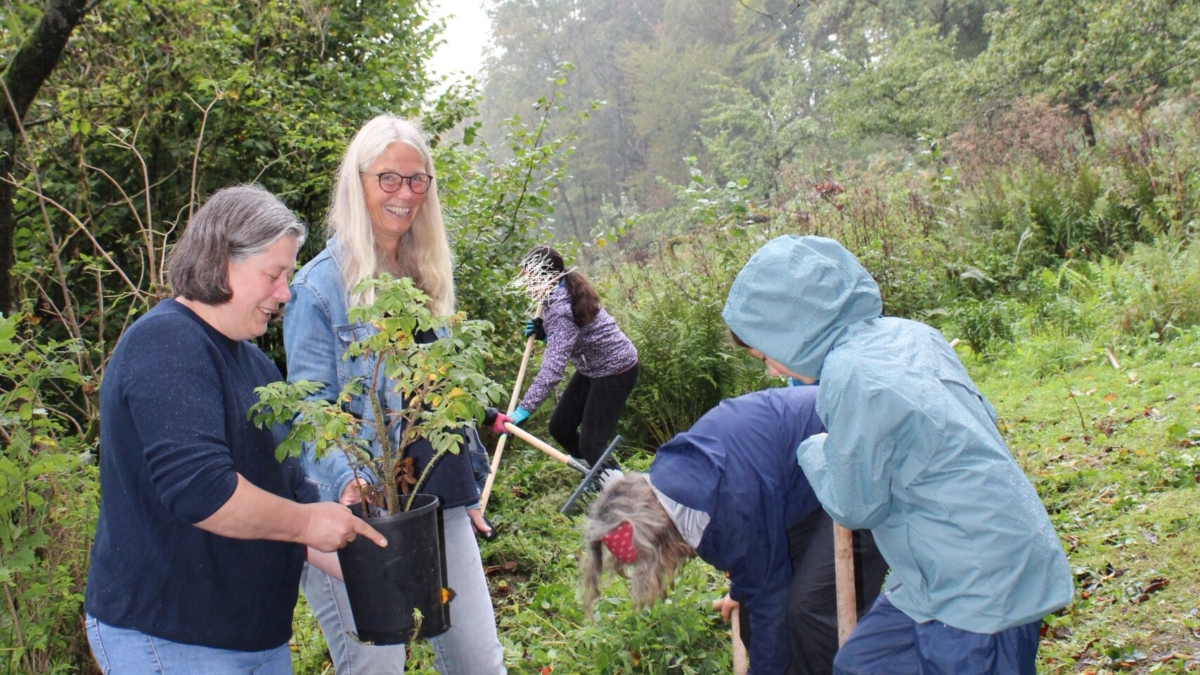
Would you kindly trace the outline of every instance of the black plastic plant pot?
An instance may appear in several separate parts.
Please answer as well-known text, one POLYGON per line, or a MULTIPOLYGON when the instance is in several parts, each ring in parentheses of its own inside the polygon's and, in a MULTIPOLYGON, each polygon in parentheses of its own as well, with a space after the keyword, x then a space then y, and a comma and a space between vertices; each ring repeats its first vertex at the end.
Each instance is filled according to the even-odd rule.
POLYGON ((441 634, 450 628, 449 604, 454 593, 448 588, 443 517, 437 496, 417 495, 410 511, 368 519, 369 524, 383 534, 389 544, 383 549, 362 536, 337 551, 359 640, 380 645, 407 643, 413 638, 417 625, 413 610, 419 610, 422 618, 416 637, 428 638, 441 634))

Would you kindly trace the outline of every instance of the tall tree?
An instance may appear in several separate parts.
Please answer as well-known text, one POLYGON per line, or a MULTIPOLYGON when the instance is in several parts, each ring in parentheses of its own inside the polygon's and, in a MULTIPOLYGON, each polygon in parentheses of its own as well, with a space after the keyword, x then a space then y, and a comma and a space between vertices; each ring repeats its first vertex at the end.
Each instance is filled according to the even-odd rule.
MULTIPOLYGON (((577 133, 576 153, 571 158, 570 177, 560 185, 557 228, 565 236, 585 240, 599 217, 602 203, 617 203, 627 183, 642 168, 644 149, 638 141, 631 120, 634 98, 626 72, 617 64, 627 45, 649 41, 662 25, 663 0, 552 0, 544 3, 530 0, 493 0, 489 7, 496 50, 488 59, 481 114, 486 128, 499 129, 501 120, 513 117, 528 124, 530 103, 547 95, 564 62, 572 64, 561 102, 567 110, 588 110, 594 100, 604 103, 591 114, 587 124, 570 128, 577 133)), ((559 134, 575 121, 568 116, 556 121, 553 131, 559 134)))
POLYGON ((1190 85, 1200 64, 1200 39, 1195 28, 1200 22, 1200 3, 1171 0, 1012 0, 1005 11, 994 15, 989 27, 995 38, 971 77, 977 98, 989 105, 1003 104, 1021 96, 1043 95, 1053 103, 1064 104, 1083 121, 1083 130, 1089 143, 1095 143, 1094 111, 1117 105, 1125 105, 1168 89, 1190 85))
POLYGON ((89 7, 88 0, 47 0, 39 20, 5 68, 3 78, 4 100, 0 101, 0 313, 8 313, 13 307, 11 270, 14 262, 14 243, 15 218, 13 205, 15 160, 25 117, 35 97, 58 63, 72 33, 82 20, 89 7))

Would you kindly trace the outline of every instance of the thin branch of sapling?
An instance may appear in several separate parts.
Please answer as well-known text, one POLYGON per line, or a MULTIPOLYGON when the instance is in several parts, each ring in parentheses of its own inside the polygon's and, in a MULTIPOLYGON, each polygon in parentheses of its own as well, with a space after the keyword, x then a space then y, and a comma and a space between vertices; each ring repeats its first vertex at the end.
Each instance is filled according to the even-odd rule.
MULTIPOLYGON (((53 379, 48 379, 39 384, 42 386, 53 388, 55 392, 74 408, 78 413, 87 417, 90 413, 89 408, 83 408, 76 404, 63 388, 53 379)), ((64 411, 47 404, 43 401, 39 401, 40 407, 45 409, 69 420, 76 428, 79 436, 84 436, 83 431, 78 422, 74 417, 64 411)))
POLYGON ((1066 380, 1065 375, 1060 369, 1057 373, 1063 381, 1065 386, 1067 387, 1068 397, 1076 408, 1085 442, 1087 442, 1087 436, 1088 436, 1086 424, 1081 408, 1078 403, 1077 398, 1068 381, 1066 380))
MULTIPOLYGON (((132 197, 127 193, 122 185, 111 176, 108 172, 101 168, 86 163, 82 163, 83 168, 97 172, 106 179, 119 193, 122 201, 126 204, 132 217, 139 231, 143 231, 145 227, 137 208, 133 201, 132 197)), ((138 197, 144 193, 137 193, 138 197)), ((145 198, 149 198, 148 193, 145 198)))
POLYGON ((91 242, 100 255, 111 265, 113 269, 124 281, 131 291, 139 301, 145 301, 144 292, 134 283, 88 230, 83 222, 64 206, 53 199, 40 194, 36 191, 5 178, 0 178, 16 188, 29 193, 39 200, 43 201, 58 210, 70 220, 91 242))
POLYGON ((33 665, 29 662, 30 654, 25 648, 21 625, 21 617, 18 613, 11 593, 8 584, 4 584, 4 590, 5 596, 10 615, 12 618, 12 624, 16 640, 16 647, 22 652, 21 661, 25 664, 26 672, 33 672, 33 665))
POLYGON ((450 451, 449 448, 437 451, 430 459, 414 487, 412 492, 409 496, 404 509, 406 511, 410 510, 413 502, 421 487, 431 472, 433 467, 440 458, 450 451))
POLYGON ((264 165, 252 180, 253 183, 257 183, 264 173, 271 167, 299 153, 297 151, 293 151, 282 155, 264 165))
MULTIPOLYGON (((424 406, 427 392, 419 388, 406 403, 405 413, 401 413, 401 419, 407 423, 401 433, 397 451, 397 466, 407 453, 407 449, 417 438, 420 432, 416 431, 418 419, 424 406)), ((411 509, 413 501, 425 479, 428 475, 433 464, 441 453, 437 453, 428 463, 402 508, 406 512, 411 509)), ((393 479, 392 484, 396 484, 393 479)))
MULTIPOLYGON (((58 282, 62 292, 69 323, 64 323, 74 338, 82 342, 82 331, 75 316, 74 305, 67 283, 67 279, 61 258, 61 254, 46 207, 44 192, 36 162, 31 162, 29 168, 36 190, 38 208, 41 214, 58 282)), ((24 149, 31 159, 36 157, 19 116, 15 116, 14 121, 24 149)), ((92 365, 89 357, 81 350, 74 355, 79 365, 94 376, 96 372, 92 365)), ((7 87, 3 89, 11 110, 16 110, 7 87)))
POLYGON ((191 220, 196 199, 196 184, 198 173, 199 158, 208 117, 213 106, 223 98, 223 93, 218 92, 212 101, 206 107, 202 107, 189 95, 185 93, 185 97, 190 101, 198 108, 202 109, 202 117, 200 126, 193 155, 192 170, 189 195, 189 204, 188 219, 191 220))
POLYGON ((342 452, 348 463, 352 471, 354 483, 359 494, 360 499, 363 504, 363 512, 364 518, 369 518, 369 509, 368 511, 369 500, 366 494, 364 494, 364 480, 362 479, 357 467, 358 463, 352 455, 347 443, 339 439, 335 439, 335 443, 342 452))
POLYGON ((384 361, 382 355, 378 355, 375 366, 370 387, 367 392, 374 419, 377 441, 380 445, 383 468, 381 481, 383 483, 388 502, 387 504, 388 514, 398 514, 399 493, 394 480, 395 465, 397 461, 388 447, 389 440, 387 436, 388 427, 378 395, 378 385, 384 361))
POLYGON ((138 227, 150 256, 149 262, 151 279, 159 278, 154 254, 152 201, 150 197, 151 193, 150 176, 148 168, 143 155, 136 149, 136 140, 145 119, 144 113, 134 128, 132 141, 125 141, 110 130, 109 132, 116 140, 118 144, 123 146, 132 153, 141 167, 141 172, 145 201, 146 212, 144 221, 139 221, 138 227))

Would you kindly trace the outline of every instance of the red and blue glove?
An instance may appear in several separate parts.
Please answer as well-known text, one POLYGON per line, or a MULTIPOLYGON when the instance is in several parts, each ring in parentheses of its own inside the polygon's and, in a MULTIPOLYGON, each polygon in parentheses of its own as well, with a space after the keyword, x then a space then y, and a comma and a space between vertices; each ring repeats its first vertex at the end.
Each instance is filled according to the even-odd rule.
POLYGON ((504 425, 508 423, 514 423, 512 418, 492 407, 485 408, 484 426, 497 434, 503 435, 508 433, 504 425))

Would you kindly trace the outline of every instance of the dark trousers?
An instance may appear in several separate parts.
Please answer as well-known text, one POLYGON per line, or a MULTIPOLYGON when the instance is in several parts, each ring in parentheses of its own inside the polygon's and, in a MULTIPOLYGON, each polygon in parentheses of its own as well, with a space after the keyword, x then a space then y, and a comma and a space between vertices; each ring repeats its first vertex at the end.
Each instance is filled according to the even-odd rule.
POLYGON ((607 377, 589 378, 577 373, 573 375, 552 414, 549 421, 549 433, 572 457, 584 459, 592 465, 599 459, 616 427, 627 400, 637 380, 640 367, 636 364, 624 372, 607 377))
POLYGON ((879 598, 869 613, 863 618, 837 656, 834 671, 840 675, 1035 675, 1041 620, 1013 627, 994 634, 975 633, 952 627, 938 621, 917 623, 891 604, 885 595, 879 598))
MULTIPOLYGON (((833 671, 834 657, 838 650, 836 585, 834 551, 833 521, 824 510, 819 511, 788 529, 788 544, 794 574, 788 597, 789 675, 830 675, 833 671)), ((856 601, 858 617, 862 618, 880 593, 888 568, 869 530, 853 532, 856 601)), ((748 646, 751 638, 747 612, 742 612, 742 639, 748 646)))

